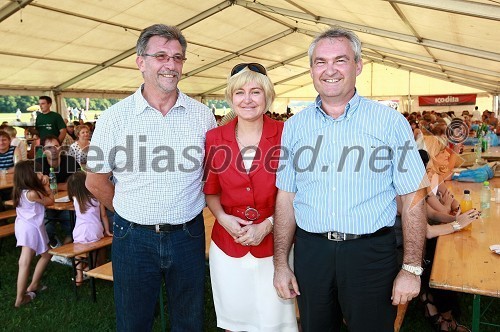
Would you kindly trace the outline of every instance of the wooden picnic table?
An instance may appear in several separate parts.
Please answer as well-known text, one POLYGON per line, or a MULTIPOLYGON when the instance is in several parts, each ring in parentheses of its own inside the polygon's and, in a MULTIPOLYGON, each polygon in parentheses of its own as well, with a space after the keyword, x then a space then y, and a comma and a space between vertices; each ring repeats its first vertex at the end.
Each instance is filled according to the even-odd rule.
MULTIPOLYGON (((491 206, 488 217, 483 216, 472 223, 472 230, 463 230, 447 235, 438 238, 430 280, 430 287, 459 292, 474 294, 472 328, 474 332, 479 331, 480 319, 480 307, 481 295, 500 298, 500 255, 494 253, 488 248, 494 244, 500 244, 500 203, 490 201, 491 206)), ((480 194, 482 183, 473 183, 453 181, 446 181, 445 185, 452 190, 456 198, 460 201, 466 188, 470 190, 474 208, 481 210, 480 203, 480 194)), ((493 178, 490 182, 491 187, 500 187, 500 178, 493 178)))
MULTIPOLYGON (((59 210, 61 211, 64 210, 74 211, 74 206, 72 200, 67 200, 69 201, 59 202, 55 202, 51 205, 46 207, 46 209, 59 210)), ((68 196, 67 191, 60 191, 55 195, 55 199, 62 199, 68 196)), ((13 206, 13 202, 12 200, 8 200, 3 203, 8 206, 13 206)))
POLYGON ((500 161, 500 146, 495 146, 493 147, 489 147, 487 151, 482 153, 481 156, 482 158, 487 160, 488 162, 495 161, 500 161))
POLYGON ((2 189, 6 189, 13 188, 13 178, 14 174, 13 173, 3 174, 0 173, 0 190, 2 189))

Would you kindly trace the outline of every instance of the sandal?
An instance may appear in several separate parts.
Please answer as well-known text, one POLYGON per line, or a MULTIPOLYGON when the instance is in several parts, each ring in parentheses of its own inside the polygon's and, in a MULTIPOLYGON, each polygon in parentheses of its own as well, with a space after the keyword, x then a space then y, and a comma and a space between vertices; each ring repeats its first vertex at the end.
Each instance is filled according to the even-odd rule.
POLYGON ((83 275, 83 279, 81 280, 76 280, 76 278, 71 278, 71 279, 75 284, 78 287, 82 286, 88 279, 89 281, 89 277, 87 275, 83 275))
POLYGON ((23 299, 21 303, 15 305, 15 307, 19 308, 19 307, 27 304, 31 302, 35 299, 36 295, 36 293, 31 291, 25 293, 23 299))
POLYGON ((442 320, 442 317, 438 311, 434 303, 430 298, 430 294, 427 292, 425 292, 421 294, 420 299, 425 309, 425 316, 428 321, 434 329, 439 331, 440 329, 441 324, 442 320), (431 315, 431 311, 436 313, 431 315))
POLYGON ((442 316, 441 327, 440 331, 443 332, 455 331, 462 332, 471 332, 471 330, 467 327, 458 323, 454 318, 447 319, 443 317, 442 316), (443 324, 445 324, 447 329, 443 329, 443 324))

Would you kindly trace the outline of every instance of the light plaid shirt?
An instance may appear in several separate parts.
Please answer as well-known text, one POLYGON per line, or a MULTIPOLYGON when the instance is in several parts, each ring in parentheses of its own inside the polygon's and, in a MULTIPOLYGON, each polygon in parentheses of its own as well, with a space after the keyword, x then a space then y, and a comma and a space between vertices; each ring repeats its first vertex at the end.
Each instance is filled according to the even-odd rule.
POLYGON ((193 219, 205 207, 205 199, 202 190, 202 183, 205 133, 216 126, 215 118, 208 107, 185 95, 179 91, 177 102, 165 116, 150 106, 143 97, 141 87, 132 95, 114 105, 104 112, 97 122, 88 155, 87 166, 95 173, 113 173, 115 184, 115 192, 113 203, 116 212, 125 219, 140 224, 181 224, 193 219))

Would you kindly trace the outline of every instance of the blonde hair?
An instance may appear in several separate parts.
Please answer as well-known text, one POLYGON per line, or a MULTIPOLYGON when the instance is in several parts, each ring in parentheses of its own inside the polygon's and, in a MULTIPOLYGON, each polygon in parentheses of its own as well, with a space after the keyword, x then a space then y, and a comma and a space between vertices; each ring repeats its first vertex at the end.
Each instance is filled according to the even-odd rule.
POLYGON ((90 130, 89 126, 85 125, 78 125, 75 129, 75 135, 78 139, 79 137, 79 133, 80 135, 81 130, 86 129, 90 132, 90 130))
POLYGON ((435 161, 438 154, 446 149, 446 141, 442 137, 427 135, 429 136, 424 136, 424 142, 426 150, 429 155, 429 161, 427 165, 427 171, 429 171, 441 175, 446 174, 449 170, 447 165, 437 165, 435 161))
POLYGON ((12 138, 16 137, 17 133, 17 131, 14 127, 8 126, 3 129, 11 138, 12 138))
POLYGON ((266 103, 265 108, 265 112, 267 112, 271 106, 274 100, 276 95, 273 84, 268 76, 255 72, 246 67, 236 74, 228 78, 227 86, 225 92, 225 96, 226 100, 231 108, 234 109, 232 102, 232 98, 235 91, 242 88, 246 84, 250 82, 254 82, 262 88, 264 92, 265 96, 266 103))

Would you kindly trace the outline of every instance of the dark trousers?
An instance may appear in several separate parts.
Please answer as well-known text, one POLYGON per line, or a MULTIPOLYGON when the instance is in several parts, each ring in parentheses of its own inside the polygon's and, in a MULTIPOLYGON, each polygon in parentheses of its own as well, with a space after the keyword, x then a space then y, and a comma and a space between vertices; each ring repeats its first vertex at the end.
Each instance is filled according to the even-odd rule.
POLYGON ((167 304, 172 332, 203 332, 204 312, 205 255, 205 234, 203 217, 201 213, 195 218, 195 222, 174 231, 157 233, 153 230, 143 228, 124 219, 116 213, 114 217, 112 256, 114 283, 114 294, 117 326, 116 330, 121 332, 152 331, 155 307, 159 297, 162 280, 165 281, 167 304))
POLYGON ((381 236, 337 242, 309 233, 297 228, 294 256, 294 268, 301 295, 298 300, 302 328, 304 332, 318 332, 339 331, 344 317, 349 331, 372 331, 376 332, 393 331, 397 308, 391 304, 391 298, 393 282, 399 270, 397 259, 396 243, 394 231, 381 236))

